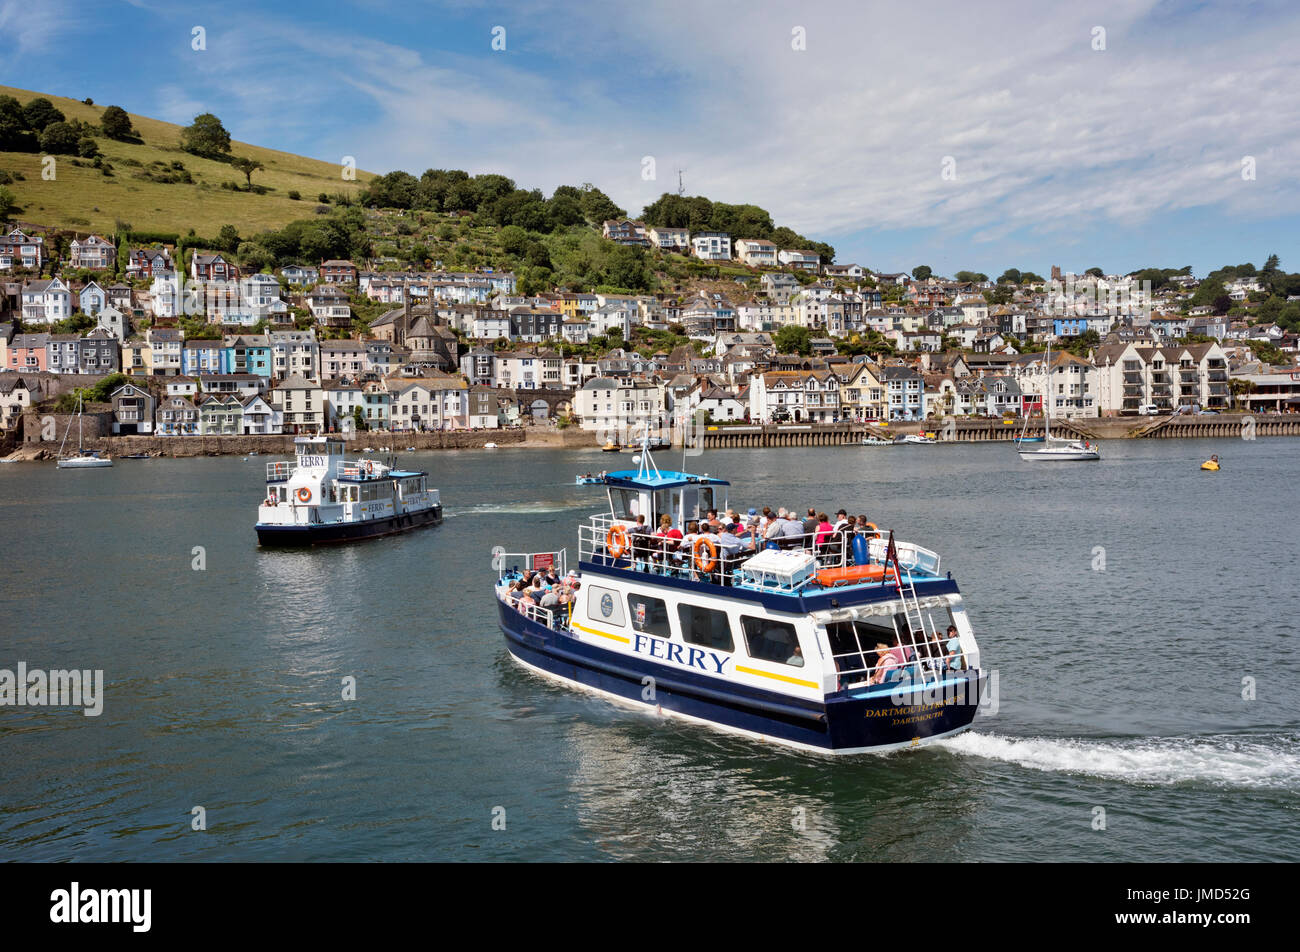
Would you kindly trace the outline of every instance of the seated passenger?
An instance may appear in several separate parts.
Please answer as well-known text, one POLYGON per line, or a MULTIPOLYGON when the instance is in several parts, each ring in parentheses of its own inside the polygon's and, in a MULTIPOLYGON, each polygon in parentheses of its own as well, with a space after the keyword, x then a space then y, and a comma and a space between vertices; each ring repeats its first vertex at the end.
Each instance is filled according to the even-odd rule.
POLYGON ((800 667, 804 666, 804 660, 800 646, 796 644, 791 655, 787 659, 785 663, 789 665, 800 667))
POLYGON ((650 560, 651 555, 650 538, 650 528, 645 524, 645 515, 639 514, 636 518, 636 523, 629 531, 629 545, 633 559, 634 567, 637 571, 643 571, 650 560))
POLYGON ((877 663, 869 681, 870 685, 878 685, 897 678, 901 673, 902 657, 883 641, 877 641, 875 650, 877 657, 877 663))
POLYGON ((782 523, 779 542, 783 549, 800 549, 805 547, 808 542, 804 535, 802 523, 794 512, 789 511, 786 518, 782 523))
POLYGON ((682 532, 673 526, 671 516, 665 514, 661 516, 659 531, 655 533, 654 539, 658 556, 664 563, 666 567, 671 559, 676 555, 682 538, 682 532))

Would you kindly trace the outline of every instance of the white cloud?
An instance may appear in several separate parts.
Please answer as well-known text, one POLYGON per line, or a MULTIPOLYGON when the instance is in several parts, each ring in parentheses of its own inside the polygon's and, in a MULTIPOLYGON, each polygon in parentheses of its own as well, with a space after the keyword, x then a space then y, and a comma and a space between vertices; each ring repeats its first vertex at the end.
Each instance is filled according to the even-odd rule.
POLYGON ((365 169, 452 167, 506 172, 527 188, 593 181, 634 212, 661 192, 675 190, 677 168, 685 168, 688 193, 766 206, 778 222, 829 239, 873 228, 889 231, 927 227, 995 242, 1026 229, 1063 236, 1100 222, 1135 229, 1180 209, 1210 205, 1242 218, 1299 212, 1300 86, 1294 46, 1278 41, 1294 33, 1298 14, 1277 3, 1248 18, 1226 9, 1129 0, 1093 10, 1020 1, 989 7, 953 1, 891 5, 830 4, 795 9, 783 4, 670 0, 652 5, 557 2, 536 3, 508 14, 509 51, 494 55, 486 49, 492 11, 484 10, 483 50, 451 54, 367 38, 361 34, 260 22, 255 38, 232 46, 210 36, 208 53, 194 65, 212 88, 242 103, 239 138, 262 142, 289 127, 313 138, 315 155, 354 154, 365 169), (1256 157, 1257 179, 1244 182, 1239 175, 1242 155, 1256 157), (658 180, 640 180, 643 155, 656 158, 658 180), (791 27, 806 28, 807 51, 790 49, 791 27), (940 178, 943 156, 955 157, 956 181, 940 178), (1095 25, 1106 27, 1106 51, 1091 49, 1095 25), (356 123, 357 100, 367 103, 373 118, 356 123))

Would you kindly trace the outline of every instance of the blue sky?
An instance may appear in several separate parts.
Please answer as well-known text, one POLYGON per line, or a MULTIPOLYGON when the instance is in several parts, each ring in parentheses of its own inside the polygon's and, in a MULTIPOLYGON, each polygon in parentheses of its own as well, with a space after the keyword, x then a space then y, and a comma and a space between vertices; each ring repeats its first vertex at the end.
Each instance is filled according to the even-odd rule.
POLYGON ((210 110, 241 140, 333 161, 350 154, 368 170, 447 168, 504 172, 527 188, 594 182, 634 213, 684 176, 687 193, 763 205, 778 222, 836 246, 839 260, 892 271, 927 263, 940 272, 1103 268, 1107 272, 1190 264, 1197 272, 1279 253, 1284 267, 1300 268, 1300 6, 1284 2, 1189 3, 1154 0, 1058 4, 1011 0, 992 6, 953 0, 870 3, 665 0, 632 4, 576 0, 511 4, 472 2, 168 3, 134 0, 88 5, 62 0, 0 0, 0 81, 181 122, 210 110), (191 49, 194 26, 206 29, 206 50, 191 49), (496 27, 504 28, 505 51, 491 49, 496 27), (646 156, 654 159, 655 179, 643 179, 646 156))

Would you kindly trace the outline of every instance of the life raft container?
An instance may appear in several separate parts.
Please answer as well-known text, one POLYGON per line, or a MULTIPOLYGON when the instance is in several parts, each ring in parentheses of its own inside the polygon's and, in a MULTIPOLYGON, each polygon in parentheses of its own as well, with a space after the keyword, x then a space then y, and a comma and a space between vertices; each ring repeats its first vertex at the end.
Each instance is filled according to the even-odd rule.
POLYGON ((864 582, 882 581, 885 576, 884 565, 857 565, 821 570, 816 573, 815 578, 818 583, 825 587, 833 587, 864 582))

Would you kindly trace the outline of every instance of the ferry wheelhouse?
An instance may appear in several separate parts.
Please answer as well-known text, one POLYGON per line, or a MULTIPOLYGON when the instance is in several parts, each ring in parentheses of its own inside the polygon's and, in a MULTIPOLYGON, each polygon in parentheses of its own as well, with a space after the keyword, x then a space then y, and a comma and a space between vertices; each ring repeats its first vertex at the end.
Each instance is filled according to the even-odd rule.
POLYGON ((618 701, 808 751, 847 754, 914 747, 970 727, 985 680, 978 646, 955 580, 940 572, 940 555, 870 525, 851 533, 788 536, 776 543, 750 542, 731 533, 666 538, 633 532, 638 514, 655 527, 665 515, 681 531, 713 510, 726 513, 729 482, 706 475, 659 471, 644 450, 640 469, 604 474, 610 509, 579 526, 577 567, 568 572, 568 549, 539 553, 493 552, 499 616, 510 654, 527 668, 618 701), (521 596, 520 580, 545 567, 568 579, 561 600, 521 596))
POLYGON ((442 508, 438 490, 427 487, 428 472, 397 468, 393 462, 369 458, 347 460, 342 440, 322 436, 303 436, 295 439, 295 460, 267 463, 267 493, 258 510, 257 533, 261 546, 300 546, 354 541, 406 531, 442 521, 442 508))

